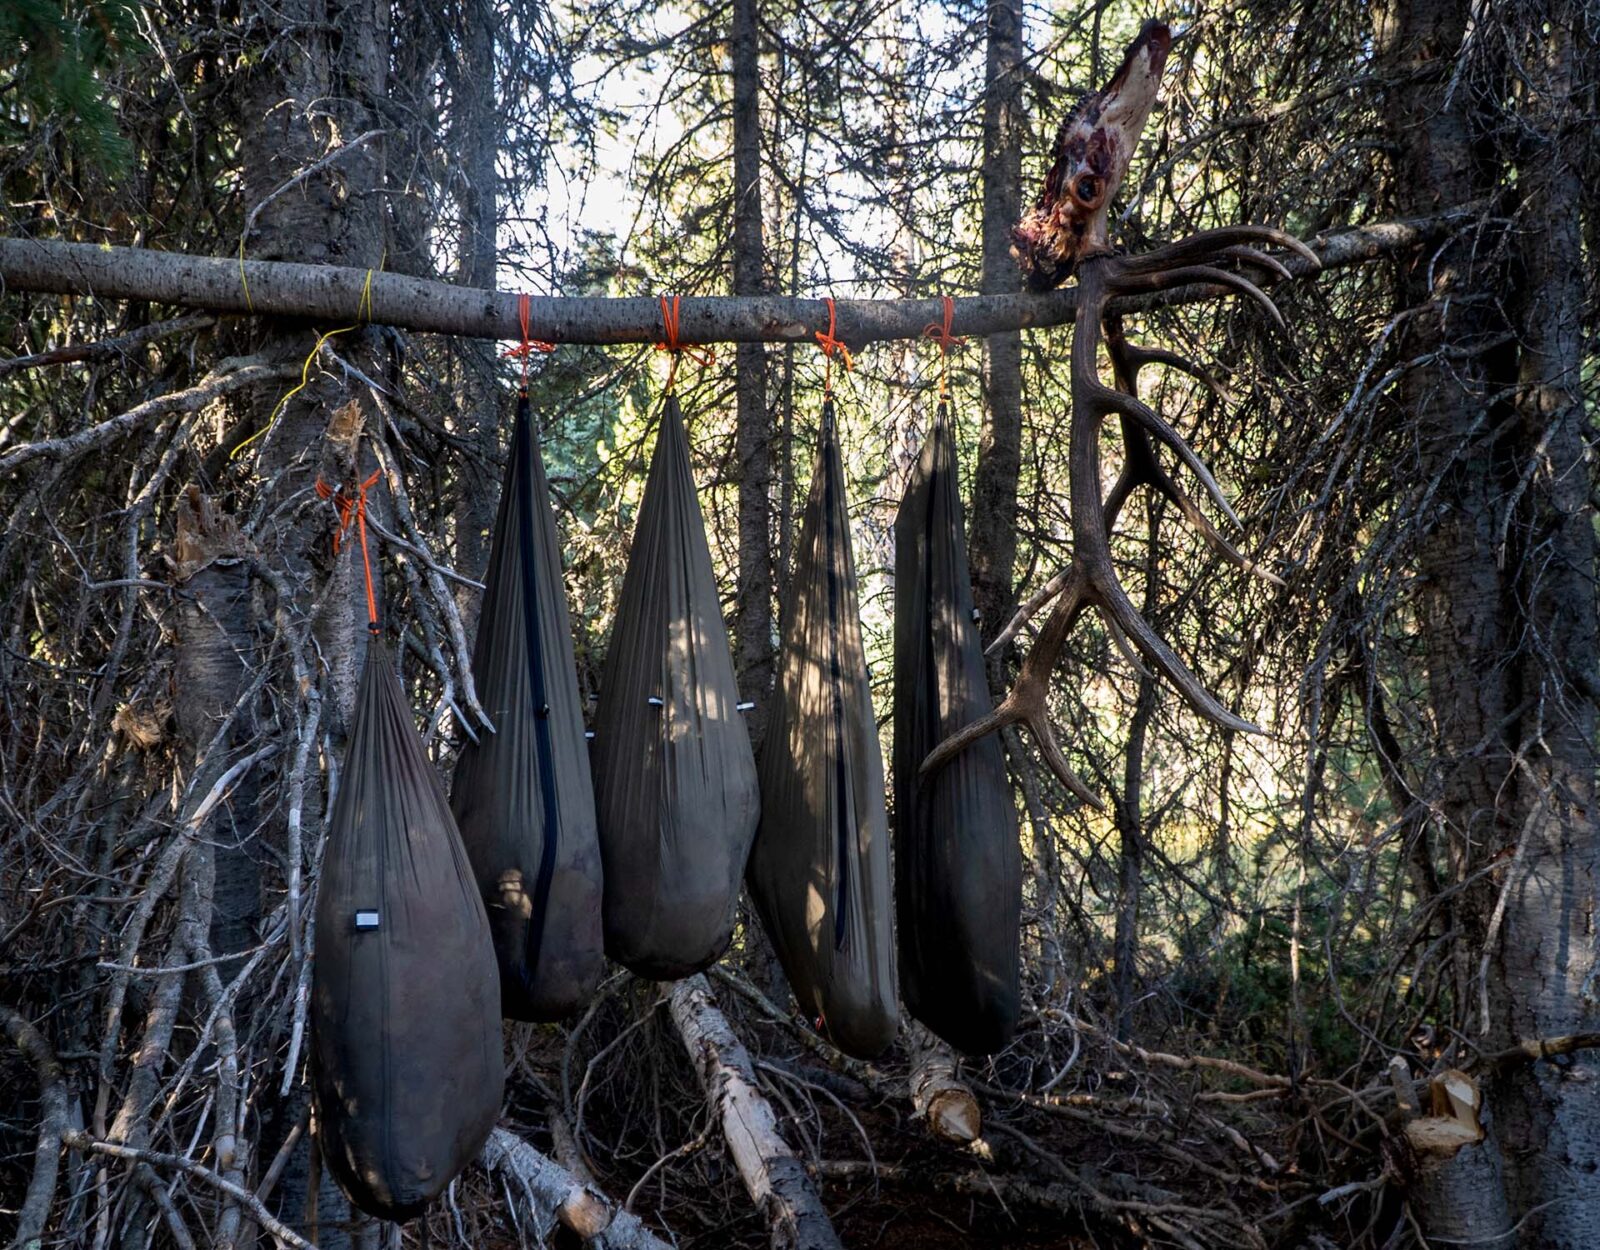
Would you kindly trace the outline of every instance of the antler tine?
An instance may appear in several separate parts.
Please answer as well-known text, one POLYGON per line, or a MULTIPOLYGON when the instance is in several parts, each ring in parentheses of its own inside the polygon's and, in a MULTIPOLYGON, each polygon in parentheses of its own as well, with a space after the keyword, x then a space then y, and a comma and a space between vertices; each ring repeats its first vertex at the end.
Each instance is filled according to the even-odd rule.
MULTIPOLYGON (((1235 565, 1280 587, 1282 580, 1241 553, 1219 532, 1191 498, 1164 469, 1156 457, 1147 432, 1124 413, 1121 419, 1126 450, 1124 472, 1107 500, 1106 513, 1110 518, 1135 483, 1148 484, 1176 505, 1187 521, 1197 529, 1210 546, 1235 565)), ((1194 376, 1225 402, 1232 402, 1225 390, 1198 365, 1165 349, 1139 347, 1129 342, 1123 334, 1120 317, 1109 313, 1103 320, 1105 343, 1121 394, 1135 394, 1139 370, 1148 363, 1166 364, 1194 376)))
POLYGON ((1153 486, 1176 505, 1184 517, 1201 535, 1210 546, 1225 558, 1243 570, 1277 587, 1284 587, 1284 581, 1268 569, 1258 564, 1238 550, 1218 531, 1195 502, 1160 466, 1156 465, 1150 480, 1153 486))
POLYGON ((985 649, 984 653, 987 657, 999 654, 1020 632, 1025 625, 1066 587, 1075 570, 1075 566, 1070 565, 1055 574, 1017 609, 1010 620, 985 649))
POLYGON ((1062 647, 1088 603, 1086 595, 1087 579, 1077 560, 1066 572, 1062 592, 1032 649, 1028 653, 1010 692, 992 712, 962 728, 939 743, 920 765, 919 773, 925 776, 937 770, 977 740, 1009 724, 1023 724, 1032 733, 1047 763, 1069 791, 1097 811, 1104 811, 1102 802, 1069 766, 1048 722, 1047 698, 1051 674, 1062 647))
POLYGON ((1025 718, 1024 722, 1032 733, 1047 764, 1067 789, 1086 805, 1101 813, 1106 810, 1103 802, 1071 768, 1060 748, 1046 714, 1041 710, 1025 718))
POLYGON ((1218 255, 1270 273, 1279 280, 1292 280, 1294 273, 1274 256, 1255 248, 1243 245, 1235 245, 1221 249, 1218 255))
POLYGON ((1260 733, 1259 727, 1237 715, 1220 703, 1193 674, 1159 634, 1147 623, 1114 578, 1098 579, 1095 589, 1099 604, 1122 628, 1145 656, 1179 691, 1196 711, 1221 727, 1239 732, 1260 733))
MULTIPOLYGON (((1193 378, 1207 388, 1222 404, 1231 406, 1234 402, 1233 394, 1207 370, 1202 366, 1175 352, 1166 349, 1137 346, 1124 340, 1119 348, 1126 360, 1131 376, 1136 376, 1139 369, 1148 364, 1161 365, 1175 369, 1193 378)), ((1108 333, 1108 346, 1111 341, 1108 333)))
POLYGON ((1028 721, 1028 714, 1018 708, 1015 690, 988 714, 970 723, 943 739, 924 759, 919 768, 919 775, 927 776, 935 772, 972 744, 984 737, 1011 724, 1028 721))
POLYGON ((1272 245, 1294 253, 1315 270, 1321 270, 1321 261, 1315 251, 1293 235, 1271 227, 1246 224, 1200 231, 1142 255, 1118 258, 1131 272, 1144 273, 1155 272, 1182 263, 1193 263, 1196 259, 1222 256, 1226 248, 1234 246, 1272 245))
POLYGON ((1218 507, 1235 527, 1242 529, 1243 524, 1234 511, 1209 470, 1180 434, 1158 414, 1133 396, 1093 381, 1091 397, 1103 410, 1116 412, 1130 417, 1162 443, 1172 449, 1201 482, 1218 507))
POLYGON ((1130 280, 1118 282, 1117 289, 1121 292, 1137 290, 1148 291, 1161 291, 1192 284, 1214 284, 1228 287, 1252 299, 1270 316, 1281 330, 1287 329, 1283 316, 1270 297, 1259 287, 1242 275, 1210 265, 1192 264, 1137 276, 1130 280))

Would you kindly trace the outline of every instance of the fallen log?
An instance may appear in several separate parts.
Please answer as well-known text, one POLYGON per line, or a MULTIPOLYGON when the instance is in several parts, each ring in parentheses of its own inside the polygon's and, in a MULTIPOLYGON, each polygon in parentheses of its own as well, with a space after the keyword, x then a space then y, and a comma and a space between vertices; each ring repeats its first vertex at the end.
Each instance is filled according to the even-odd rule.
POLYGON ((673 984, 670 1002, 671 1015, 711 1107, 721 1125, 727 1148, 752 1199, 768 1222, 773 1250, 843 1250, 814 1183, 798 1156, 780 1134, 774 1112, 758 1088, 750 1056, 719 1009, 713 991, 703 974, 673 984))
POLYGON ((608 1250, 671 1250, 667 1243, 650 1231, 638 1217, 615 1206, 593 1186, 587 1184, 508 1130, 499 1127, 492 1131, 479 1157, 484 1167, 515 1182, 531 1210, 541 1238, 556 1221, 586 1242, 608 1250))
POLYGON ((951 1049, 920 1024, 910 1025, 912 1063, 909 1084, 912 1103, 916 1117, 925 1123, 934 1136, 946 1141, 964 1145, 976 1141, 981 1135, 982 1117, 979 1103, 971 1088, 957 1077, 957 1058, 951 1049))

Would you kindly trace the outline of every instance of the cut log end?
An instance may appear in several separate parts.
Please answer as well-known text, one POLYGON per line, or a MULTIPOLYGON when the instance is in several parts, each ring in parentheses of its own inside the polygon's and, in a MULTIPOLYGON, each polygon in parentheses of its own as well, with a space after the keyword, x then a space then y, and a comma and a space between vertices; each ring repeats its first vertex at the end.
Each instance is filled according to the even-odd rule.
POLYGON ((982 1130, 982 1116, 980 1107, 975 1096, 963 1086, 953 1084, 932 1095, 928 1102, 926 1120, 933 1134, 943 1140, 963 1145, 978 1141, 982 1130))
POLYGON ((910 1093, 914 1111, 926 1124, 935 1137, 966 1146, 979 1140, 982 1129, 981 1109, 974 1093, 957 1075, 957 1059, 951 1049, 922 1026, 913 1024, 909 1030, 913 1062, 910 1077, 910 1093))
POLYGON ((557 1217, 563 1225, 586 1242, 597 1237, 609 1227, 612 1221, 612 1211, 608 1204, 585 1187, 580 1185, 572 1188, 557 1208, 557 1217))

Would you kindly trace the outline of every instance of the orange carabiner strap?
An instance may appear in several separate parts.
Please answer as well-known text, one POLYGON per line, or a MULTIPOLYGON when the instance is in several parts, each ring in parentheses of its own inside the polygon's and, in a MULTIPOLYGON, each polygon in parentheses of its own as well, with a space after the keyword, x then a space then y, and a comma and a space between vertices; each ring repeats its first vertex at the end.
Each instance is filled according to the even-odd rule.
POLYGON ((681 297, 674 294, 669 301, 665 295, 660 297, 664 339, 654 344, 656 350, 671 353, 671 359, 664 393, 671 393, 674 387, 679 357, 685 355, 703 368, 708 367, 715 362, 715 353, 713 348, 683 343, 680 333, 681 317, 680 309, 681 297))
POLYGON ((504 358, 521 360, 520 394, 526 396, 528 377, 528 360, 535 351, 546 353, 555 352, 555 343, 532 338, 530 332, 531 296, 525 292, 518 296, 518 310, 521 333, 521 343, 502 354, 504 358))
POLYGON ((965 345, 966 339, 952 335, 954 303, 950 295, 941 296, 943 303, 943 323, 930 323, 924 330, 924 335, 933 339, 941 345, 941 359, 940 401, 948 399, 949 357, 951 347, 965 345))
POLYGON ((369 630, 373 633, 381 632, 376 606, 372 569, 369 553, 365 520, 368 490, 380 479, 381 469, 373 472, 359 487, 355 498, 351 499, 345 492, 342 486, 336 489, 330 486, 319 476, 315 484, 318 496, 333 503, 340 522, 333 538, 333 549, 336 555, 340 550, 343 539, 353 520, 356 524, 361 551, 365 581, 365 590, 369 614, 369 630))
POLYGON ((814 334, 826 360, 824 383, 824 398, 831 397, 831 378, 833 361, 836 356, 840 358, 846 372, 853 370, 853 357, 845 342, 836 336, 837 321, 835 301, 830 297, 823 297, 828 310, 829 324, 826 332, 819 331, 814 334))

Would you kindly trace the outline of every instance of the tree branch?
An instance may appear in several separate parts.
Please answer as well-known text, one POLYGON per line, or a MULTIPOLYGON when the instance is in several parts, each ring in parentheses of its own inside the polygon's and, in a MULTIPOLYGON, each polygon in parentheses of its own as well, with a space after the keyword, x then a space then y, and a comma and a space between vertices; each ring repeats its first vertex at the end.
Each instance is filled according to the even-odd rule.
POLYGON ((315 1250, 314 1246, 276 1218, 254 1194, 226 1179, 211 1169, 183 1156, 145 1149, 138 1149, 113 1142, 99 1140, 83 1132, 70 1132, 64 1136, 65 1143, 74 1149, 182 1172, 200 1180, 244 1205, 258 1224, 281 1243, 303 1250, 315 1250))
POLYGON ((120 355, 130 355, 139 349, 173 336, 194 332, 208 328, 215 323, 215 317, 207 313, 190 313, 179 317, 147 325, 123 335, 91 342, 66 344, 40 353, 0 360, 0 378, 22 369, 107 360, 120 355))
MULTIPOLYGON (((217 312, 349 321, 357 315, 370 277, 370 322, 421 331, 490 339, 520 339, 517 295, 355 268, 189 256, 143 249, 0 237, 0 281, 6 290, 148 301, 217 312)), ((683 342, 808 342, 829 324, 824 300, 759 296, 687 297, 681 303, 680 331, 683 342)), ((534 297, 530 300, 532 335, 555 343, 644 343, 663 336, 658 298, 534 297)), ((1326 270, 1402 254, 1432 241, 1479 212, 1471 206, 1433 216, 1338 230, 1310 242, 1326 270)), ((1079 301, 1075 288, 1041 294, 990 295, 955 300, 952 333, 965 336, 1062 324, 1072 319, 1079 301)), ((943 319, 943 300, 837 300, 838 336, 854 346, 876 341, 920 338, 927 326, 943 319)), ((1112 301, 1114 313, 1203 301, 1230 294, 1225 286, 1195 285, 1112 301)), ((1284 266, 1297 278, 1311 272, 1306 261, 1290 256, 1284 266)))
POLYGON ((99 449, 153 420, 176 413, 194 412, 210 401, 246 386, 272 381, 288 381, 298 376, 299 370, 293 367, 264 364, 252 358, 230 358, 193 387, 165 394, 144 402, 115 417, 67 436, 24 445, 0 458, 0 474, 7 474, 31 460, 41 457, 63 459, 99 449))
POLYGON ((57 1182, 61 1144, 68 1129, 68 1101, 62 1068, 49 1042, 25 1017, 10 1007, 0 1005, 0 1023, 35 1071, 39 1084, 42 1113, 35 1149, 33 1172, 18 1217, 16 1236, 12 1244, 14 1250, 38 1250, 54 1198, 57 1182))
POLYGON ((667 1244, 646 1228, 637 1216, 616 1207, 596 1189, 507 1130, 496 1127, 485 1144, 480 1157, 485 1168, 513 1178, 534 1211, 537 1222, 546 1226, 554 1219, 586 1241, 615 1250, 668 1250, 667 1244))

